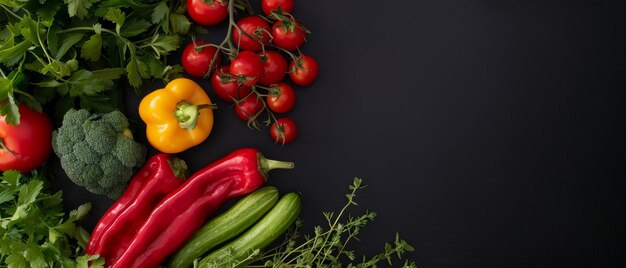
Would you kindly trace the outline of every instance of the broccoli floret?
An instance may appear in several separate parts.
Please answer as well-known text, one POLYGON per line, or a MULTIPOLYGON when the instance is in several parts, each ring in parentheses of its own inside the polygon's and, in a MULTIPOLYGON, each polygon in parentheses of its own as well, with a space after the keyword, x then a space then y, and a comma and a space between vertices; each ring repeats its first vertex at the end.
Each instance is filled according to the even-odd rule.
POLYGON ((146 156, 146 150, 144 146, 140 144, 135 142, 127 137, 123 135, 119 135, 114 149, 114 155, 116 155, 122 164, 127 167, 132 167, 137 165, 143 163, 146 156))
POLYGON ((74 143, 73 149, 72 147, 74 156, 78 159, 78 161, 82 162, 86 164, 95 164, 99 162, 101 158, 101 155, 95 152, 89 144, 85 141, 82 141, 75 144, 74 143))
POLYGON ((74 154, 70 153, 60 156, 61 164, 62 167, 70 178, 77 177, 79 177, 82 173, 84 169, 85 165, 85 163, 80 161, 76 158, 74 154))
POLYGON ((85 166, 83 173, 81 175, 86 188, 91 191, 100 191, 104 190, 105 195, 107 191, 106 189, 100 189, 101 187, 99 181, 104 178, 103 177, 103 172, 100 166, 93 164, 95 165, 89 165, 85 166))
POLYGON ((102 194, 114 199, 122 194, 135 169, 140 167, 144 163, 146 156, 146 148, 123 133, 129 133, 127 120, 121 112, 117 111, 101 115, 94 116, 86 110, 77 110, 71 109, 65 114, 62 126, 54 132, 52 140, 55 153, 60 157, 62 167, 73 182, 96 194, 102 194))
POLYGON ((119 111, 113 111, 102 116, 102 121, 107 123, 111 126, 113 127, 116 132, 121 133, 129 128, 129 124, 128 121, 124 115, 119 111))
POLYGON ((82 110, 69 109, 64 116, 63 121, 63 126, 79 126, 88 119, 91 115, 87 110, 81 109, 82 110))
MULTIPOLYGON (((121 162, 114 155, 110 154, 106 154, 105 156, 104 154, 101 160, 101 164, 100 164, 103 169, 105 175, 108 176, 120 176, 122 175, 121 171, 128 168, 123 166, 121 162)), ((104 186, 107 187, 112 187, 112 185, 108 185, 110 186, 104 186)))
POLYGON ((73 142, 70 140, 68 135, 64 135, 59 138, 59 136, 57 131, 53 131, 52 136, 52 146, 54 151, 57 152, 64 154, 69 154, 72 150, 73 142))
POLYGON ((109 193, 108 196, 112 198, 115 197, 121 196, 125 190, 126 188, 126 186, 124 185, 118 185, 114 187, 113 187, 109 193))
POLYGON ((84 140, 85 138, 85 134, 81 126, 77 125, 70 125, 65 128, 64 131, 68 133, 72 133, 72 135, 68 135, 67 137, 64 137, 64 139, 68 140, 72 143, 77 143, 84 140))
POLYGON ((105 154, 111 150, 115 146, 117 138, 117 134, 111 125, 106 122, 99 120, 91 123, 84 126, 86 135, 85 136, 85 140, 94 151, 99 154, 105 154))

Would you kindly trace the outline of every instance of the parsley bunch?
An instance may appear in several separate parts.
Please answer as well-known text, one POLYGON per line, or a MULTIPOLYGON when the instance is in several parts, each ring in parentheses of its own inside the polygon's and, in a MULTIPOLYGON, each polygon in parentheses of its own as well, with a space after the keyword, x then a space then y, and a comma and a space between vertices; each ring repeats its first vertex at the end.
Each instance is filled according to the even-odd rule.
POLYGON ((49 183, 42 174, 35 172, 30 177, 15 171, 6 171, 0 178, 0 238, 0 267, 88 267, 88 263, 91 262, 91 267, 103 267, 104 261, 97 256, 77 255, 85 246, 89 238, 89 233, 81 227, 76 225, 76 222, 84 218, 91 208, 89 203, 80 206, 70 212, 68 217, 64 214, 62 203, 62 191, 51 194, 47 188, 49 183))
POLYGON ((61 114, 77 105, 98 112, 108 112, 121 106, 121 86, 117 86, 117 80, 124 76, 128 84, 138 91, 145 79, 162 79, 166 81, 179 75, 182 69, 179 65, 166 65, 165 56, 179 47, 183 35, 190 31, 191 23, 184 14, 185 9, 178 1, 170 0, 137 1, 118 0, 0 0, 0 68, 0 103, 5 103, 0 108, 0 114, 5 115, 8 123, 19 124, 18 100, 24 102, 36 110, 41 110, 41 105, 56 99, 56 112, 61 114))

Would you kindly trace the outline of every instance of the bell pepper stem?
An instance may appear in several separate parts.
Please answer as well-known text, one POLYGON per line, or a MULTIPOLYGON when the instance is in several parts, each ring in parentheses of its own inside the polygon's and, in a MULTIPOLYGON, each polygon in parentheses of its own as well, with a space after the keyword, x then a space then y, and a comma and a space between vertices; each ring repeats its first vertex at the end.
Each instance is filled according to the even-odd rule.
POLYGON ((261 172, 265 179, 267 179, 268 174, 270 170, 277 169, 292 169, 296 166, 293 162, 281 161, 269 159, 265 158, 260 152, 257 156, 257 158, 259 170, 261 172))
POLYGON ((15 157, 15 156, 14 152, 9 149, 5 144, 3 139, 1 137, 0 140, 0 149, 3 150, 7 151, 8 152, 13 156, 15 157))
POLYGON ((168 158, 168 163, 173 172, 176 177, 182 179, 186 179, 188 176, 188 168, 185 161, 181 159, 173 157, 172 156, 169 160, 168 158))
POLYGON ((181 101, 183 102, 178 103, 174 112, 174 116, 179 123, 180 127, 188 130, 192 130, 196 127, 201 108, 202 109, 215 109, 218 107, 214 104, 205 104, 195 105, 190 103, 186 101, 181 101))

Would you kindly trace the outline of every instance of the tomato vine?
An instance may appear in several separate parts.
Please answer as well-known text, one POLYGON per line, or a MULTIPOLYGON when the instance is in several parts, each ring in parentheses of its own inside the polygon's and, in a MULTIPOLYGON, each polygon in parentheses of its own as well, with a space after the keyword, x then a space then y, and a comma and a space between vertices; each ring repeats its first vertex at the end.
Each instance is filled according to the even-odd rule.
MULTIPOLYGON (((213 54, 208 67, 203 69, 203 77, 211 79, 212 86, 218 96, 225 101, 233 103, 236 114, 245 121, 250 128, 260 130, 261 122, 268 127, 277 122, 276 113, 284 114, 292 110, 295 105, 296 92, 286 82, 285 77, 289 76, 294 85, 308 86, 316 79, 319 71, 316 61, 309 55, 302 54, 299 48, 305 44, 310 31, 290 13, 293 9, 293 1, 261 1, 264 15, 256 14, 247 0, 216 0, 207 2, 194 2, 195 6, 187 7, 191 17, 199 17, 201 14, 190 14, 198 10, 207 10, 204 16, 210 16, 212 12, 223 12, 225 7, 229 16, 223 19, 228 23, 224 39, 218 44, 207 43, 195 37, 191 40, 196 52, 201 54, 204 49, 217 49, 218 53, 213 54), (221 56, 225 55, 229 62, 220 68, 221 56), (222 11, 208 11, 220 7, 222 11), (238 16, 237 11, 243 11, 244 15, 238 16), (273 62, 267 63, 271 55, 273 62), (262 119, 263 113, 267 115, 266 119, 262 119), (263 66, 259 68, 259 61, 263 66), (288 58, 288 63, 283 54, 288 58), (235 88, 233 81, 237 84, 235 88)), ((275 138, 283 137, 285 133, 274 134, 282 128, 270 128, 271 136, 276 143, 286 144, 294 139, 275 138)), ((196 73, 196 69, 191 68, 186 71, 191 74, 196 73)))

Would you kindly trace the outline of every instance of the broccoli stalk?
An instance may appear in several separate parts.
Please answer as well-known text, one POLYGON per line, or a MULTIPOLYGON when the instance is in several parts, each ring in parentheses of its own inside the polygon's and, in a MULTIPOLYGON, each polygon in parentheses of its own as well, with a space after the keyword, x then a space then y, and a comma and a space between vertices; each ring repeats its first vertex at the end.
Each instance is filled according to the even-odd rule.
POLYGON ((53 132, 52 141, 54 151, 60 158, 62 167, 70 179, 76 184, 84 187, 92 193, 105 195, 114 200, 123 193, 134 172, 134 168, 138 168, 144 163, 146 156, 146 147, 134 141, 128 126, 128 120, 120 111, 114 111, 106 114, 98 115, 91 114, 86 110, 79 110, 71 109, 65 114, 62 125, 59 129, 53 132))

